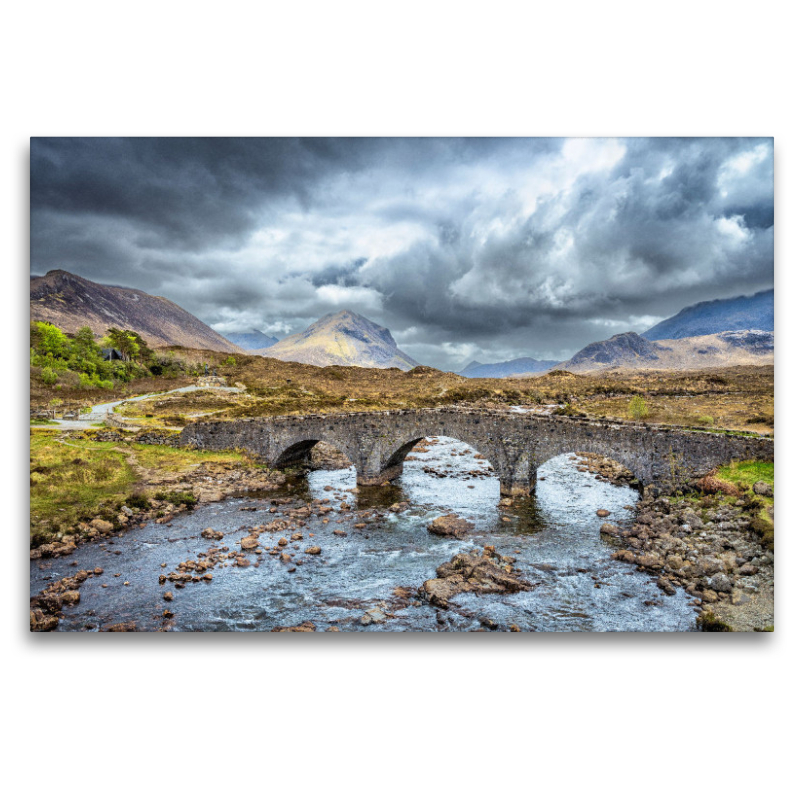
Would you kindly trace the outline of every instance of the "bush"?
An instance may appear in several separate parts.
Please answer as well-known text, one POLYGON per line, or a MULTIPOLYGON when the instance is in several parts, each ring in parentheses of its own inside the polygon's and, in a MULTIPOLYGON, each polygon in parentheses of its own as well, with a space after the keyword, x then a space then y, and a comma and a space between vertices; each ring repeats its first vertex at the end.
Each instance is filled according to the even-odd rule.
POLYGON ((172 492, 159 492, 155 495, 155 499, 167 502, 177 506, 183 504, 192 509, 197 504, 197 498, 189 492, 170 491, 172 492))
POLYGON ((762 546, 769 550, 774 552, 774 525, 761 517, 757 517, 751 520, 750 526, 753 531, 760 539, 762 546))
POLYGON ((702 614, 698 619, 698 627, 705 632, 728 632, 733 631, 731 627, 717 618, 715 616, 712 612, 708 611, 702 614))
POLYGON ((731 496, 738 497, 741 495, 741 491, 736 485, 712 475, 707 475, 696 482, 695 486, 701 492, 705 494, 713 494, 720 493, 731 496))
POLYGON ((44 367, 41 372, 41 378, 42 382, 46 385, 51 386, 57 383, 58 379, 58 374, 52 369, 48 367, 44 367))
POLYGON ((649 414, 649 411, 647 403, 641 395, 634 395, 629 402, 628 412, 630 417, 635 420, 639 420, 647 418, 649 414))
POLYGON ((149 501, 146 495, 141 493, 137 493, 128 496, 125 501, 125 505, 132 509, 149 509, 149 501))
POLYGON ((712 416, 708 415, 703 416, 699 416, 697 420, 699 424, 703 425, 707 425, 709 426, 714 424, 714 420, 712 416))

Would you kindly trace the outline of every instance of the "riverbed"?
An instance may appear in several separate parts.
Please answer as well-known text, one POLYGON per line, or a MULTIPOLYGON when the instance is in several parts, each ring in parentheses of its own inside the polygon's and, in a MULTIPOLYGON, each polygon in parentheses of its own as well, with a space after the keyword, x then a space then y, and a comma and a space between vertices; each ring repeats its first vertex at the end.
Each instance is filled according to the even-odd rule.
POLYGON ((578 459, 564 454, 539 468, 536 497, 501 507, 498 481, 487 462, 465 444, 442 438, 427 441, 409 457, 395 487, 357 491, 354 469, 321 470, 296 478, 273 494, 236 498, 201 506, 162 525, 153 521, 111 539, 83 544, 67 558, 31 562, 31 595, 80 569, 104 571, 81 584, 79 604, 64 608, 58 631, 97 631, 118 623, 131 623, 139 630, 200 631, 263 631, 310 622, 320 631, 465 631, 518 629, 524 631, 694 631, 696 611, 682 588, 673 597, 663 594, 648 575, 610 557, 616 545, 598 532, 602 521, 623 525, 631 520, 638 493, 629 488, 612 485, 578 469, 578 459), (487 546, 516 559, 514 566, 533 588, 516 594, 457 594, 445 611, 416 596, 417 589, 456 554, 487 546), (212 579, 186 583, 182 589, 159 583, 159 577, 216 546, 234 553, 251 528, 284 518, 297 525, 289 510, 325 501, 328 512, 308 516, 298 528, 260 534, 260 553, 246 553, 248 566, 215 565, 212 579), (476 528, 462 540, 440 538, 428 532, 427 522, 445 513, 455 513, 474 523, 476 528), (294 531, 303 536, 279 549, 292 559, 275 556, 278 540, 294 531), (209 527, 223 534, 221 541, 210 542, 199 535, 209 527), (304 553, 311 544, 320 548, 318 556, 304 553), (604 521, 595 512, 602 507, 611 513, 604 521), (172 591, 173 601, 164 601, 164 591, 172 591))

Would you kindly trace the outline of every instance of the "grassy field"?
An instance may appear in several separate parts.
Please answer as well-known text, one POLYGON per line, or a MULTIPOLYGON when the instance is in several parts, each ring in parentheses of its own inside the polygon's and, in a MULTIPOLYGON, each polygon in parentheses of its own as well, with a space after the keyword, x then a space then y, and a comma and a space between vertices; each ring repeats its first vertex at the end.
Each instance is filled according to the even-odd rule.
POLYGON ((141 487, 140 479, 145 470, 173 474, 188 471, 202 463, 221 463, 251 465, 252 461, 248 456, 231 452, 192 451, 157 445, 129 445, 113 442, 97 442, 90 439, 64 439, 59 431, 32 430, 30 438, 30 524, 31 542, 35 545, 73 531, 79 522, 88 521, 98 516, 114 519, 121 506, 133 495, 157 494, 157 487, 141 487))
POLYGON ((57 439, 58 431, 37 431, 31 433, 30 448, 30 497, 32 542, 46 541, 59 532, 65 532, 78 523, 122 503, 136 482, 135 470, 126 461, 125 454, 114 449, 114 443, 102 443, 68 446, 57 439))

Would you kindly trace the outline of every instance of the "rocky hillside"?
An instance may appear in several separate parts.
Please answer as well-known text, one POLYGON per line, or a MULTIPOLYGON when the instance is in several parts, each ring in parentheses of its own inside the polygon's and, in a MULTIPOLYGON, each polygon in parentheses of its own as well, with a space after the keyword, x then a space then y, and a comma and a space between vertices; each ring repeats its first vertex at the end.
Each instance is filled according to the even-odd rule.
POLYGON ((666 339, 677 339, 714 334, 723 332, 748 330, 763 331, 774 331, 774 290, 770 289, 751 296, 747 296, 703 302, 684 308, 677 314, 661 322, 641 335, 651 341, 666 339))
POLYGON ((530 375, 544 372, 558 365, 557 361, 540 360, 525 357, 502 362, 484 364, 474 361, 457 374, 469 378, 501 378, 519 375, 530 375))
POLYGON ((353 312, 347 310, 326 315, 300 333, 287 337, 271 347, 253 352, 285 361, 291 361, 322 366, 337 365, 388 368, 395 367, 406 370, 417 366, 417 362, 398 348, 389 330, 353 312))
POLYGON ((235 332, 226 334, 225 337, 230 341, 241 348, 246 351, 251 351, 265 349, 271 347, 279 341, 276 337, 270 336, 256 329, 246 332, 235 332))
POLYGON ((52 270, 42 277, 32 277, 30 283, 30 320, 51 322, 70 334, 83 326, 89 326, 96 335, 104 335, 109 327, 132 330, 140 334, 151 347, 175 345, 221 352, 242 352, 242 350, 185 310, 169 300, 132 289, 98 284, 62 270, 52 270))
POLYGON ((593 343, 584 348, 569 360, 559 364, 557 368, 576 373, 615 368, 628 369, 656 369, 673 370, 704 369, 740 365, 762 365, 774 363, 774 333, 770 331, 730 331, 711 335, 650 341, 632 332, 617 335, 607 340, 593 343))

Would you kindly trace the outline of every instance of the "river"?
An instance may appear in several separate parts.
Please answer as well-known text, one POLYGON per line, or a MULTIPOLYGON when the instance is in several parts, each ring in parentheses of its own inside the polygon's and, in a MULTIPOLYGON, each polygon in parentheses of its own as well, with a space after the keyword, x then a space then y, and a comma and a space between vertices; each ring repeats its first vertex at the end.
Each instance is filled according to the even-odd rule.
MULTIPOLYGON (((576 460, 567 455, 552 459, 539 470, 536 497, 507 508, 499 506, 499 482, 471 447, 442 437, 428 442, 408 460, 395 488, 355 492, 355 469, 316 471, 269 496, 233 498, 203 506, 173 519, 169 526, 152 522, 109 540, 85 543, 67 558, 31 562, 31 594, 80 569, 102 568, 104 572, 81 585, 81 603, 65 609, 58 631, 95 631, 114 623, 134 622, 138 630, 205 631, 260 631, 312 621, 320 632, 333 625, 341 631, 470 631, 516 627, 524 631, 693 631, 696 611, 682 588, 672 597, 661 592, 650 577, 610 557, 616 545, 599 534, 598 508, 610 510, 610 523, 629 522, 638 495, 632 489, 614 486, 578 470, 576 460), (294 558, 289 565, 265 552, 252 567, 215 566, 211 582, 189 583, 181 589, 159 584, 158 577, 213 546, 235 548, 250 527, 279 519, 284 509, 316 499, 328 499, 333 509, 326 518, 310 516, 301 530, 304 539, 285 548, 294 558), (446 611, 417 599, 398 604, 398 586, 416 590, 455 554, 488 545, 517 559, 515 566, 534 587, 518 594, 456 595, 446 611), (452 511, 476 524, 475 531, 463 540, 442 539, 426 531, 429 520, 452 511), (364 612, 377 607, 386 617, 377 624, 362 625, 364 612), (199 535, 208 526, 224 534, 224 540, 210 543, 199 535), (356 512, 371 508, 379 513, 365 525, 356 512), (321 546, 321 555, 304 555, 310 543, 321 546), (404 510, 388 511, 400 499, 409 502, 404 510), (166 589, 175 594, 172 603, 162 599, 166 589), (161 614, 167 608, 175 615, 166 621, 161 614), (291 500, 275 508, 275 498, 291 500)), ((260 540, 268 550, 283 533, 263 533, 260 540)))

